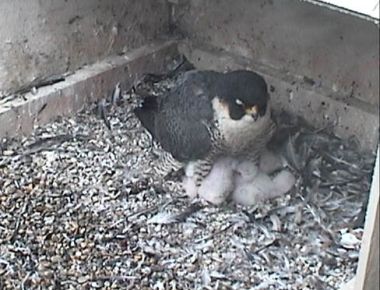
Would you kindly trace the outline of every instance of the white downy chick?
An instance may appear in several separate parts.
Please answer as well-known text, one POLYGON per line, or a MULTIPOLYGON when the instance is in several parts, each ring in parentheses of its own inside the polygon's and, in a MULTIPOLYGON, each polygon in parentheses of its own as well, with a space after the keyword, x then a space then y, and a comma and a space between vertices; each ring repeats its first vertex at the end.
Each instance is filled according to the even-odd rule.
POLYGON ((185 168, 185 177, 183 178, 183 182, 182 182, 184 190, 185 190, 185 194, 191 198, 192 199, 196 197, 198 193, 198 189, 195 182, 194 177, 194 165, 191 161, 185 168))
POLYGON ((185 191, 185 193, 188 197, 192 199, 196 197, 198 193, 198 189, 195 182, 192 177, 185 176, 183 179, 183 187, 185 191))
POLYGON ((259 167, 261 172, 268 174, 270 174, 277 170, 281 169, 284 165, 280 156, 277 154, 273 152, 266 149, 262 152, 260 159, 259 167))
POLYGON ((247 161, 240 161, 231 158, 223 157, 216 161, 211 171, 198 189, 193 178, 193 167, 191 163, 186 167, 185 171, 186 175, 183 181, 183 185, 187 195, 191 198, 195 198, 198 193, 200 197, 214 204, 220 204, 226 200, 232 192, 234 201, 247 206, 255 204, 258 202, 277 197, 286 193, 292 188, 295 182, 294 176, 288 171, 284 170, 271 179, 268 174, 282 167, 281 158, 268 150, 262 156, 260 162, 260 169, 253 162, 247 161))
POLYGON ((246 206, 250 206, 268 199, 274 198, 284 194, 292 188, 295 182, 295 178, 289 171, 285 170, 282 171, 276 176, 272 180, 269 175, 263 172, 253 163, 246 161, 239 164, 236 168, 236 174, 235 181, 236 185, 233 194, 233 200, 238 203, 246 206))
POLYGON ((292 189, 296 182, 296 179, 294 175, 289 171, 284 169, 273 178, 273 182, 275 185, 277 192, 277 196, 279 196, 285 194, 292 189))
POLYGON ((259 168, 252 162, 247 161, 243 161, 236 166, 235 173, 235 188, 233 192, 232 197, 235 202, 243 205, 248 206, 252 205, 258 202, 261 198, 268 190, 272 190, 272 182, 268 176, 259 171, 259 168))
POLYGON ((216 161, 212 168, 211 172, 209 174, 204 180, 198 190, 199 196, 205 200, 213 204, 221 204, 227 199, 234 189, 235 184, 234 179, 234 170, 236 166, 236 160, 229 158, 223 157, 216 161))

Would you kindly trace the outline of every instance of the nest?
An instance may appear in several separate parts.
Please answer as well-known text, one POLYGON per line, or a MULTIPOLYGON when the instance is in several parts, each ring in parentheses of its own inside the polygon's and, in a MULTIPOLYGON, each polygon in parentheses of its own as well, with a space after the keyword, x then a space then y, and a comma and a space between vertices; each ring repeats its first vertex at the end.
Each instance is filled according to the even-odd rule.
POLYGON ((184 196, 179 179, 175 179, 157 183, 153 175, 131 181, 131 171, 154 166, 162 152, 136 118, 132 111, 145 92, 156 94, 163 92, 172 86, 174 77, 147 78, 136 90, 124 92, 110 103, 93 104, 75 116, 60 118, 47 125, 36 128, 30 137, 2 140, 0 151, 0 289, 303 289, 337 289, 340 284, 353 276, 357 265, 362 232, 362 223, 359 219, 369 188, 374 156, 359 153, 353 141, 345 142, 328 133, 328 128, 317 131, 310 128, 300 120, 285 114, 278 114, 283 128, 271 145, 281 152, 298 178, 295 188, 285 196, 250 207, 228 204, 215 207, 198 200, 190 200, 184 196))

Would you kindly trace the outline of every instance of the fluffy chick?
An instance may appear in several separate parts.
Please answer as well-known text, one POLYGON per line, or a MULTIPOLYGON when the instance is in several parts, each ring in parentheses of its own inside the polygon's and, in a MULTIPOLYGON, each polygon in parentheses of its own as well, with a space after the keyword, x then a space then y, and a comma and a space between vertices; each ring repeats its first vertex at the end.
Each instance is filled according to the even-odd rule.
POLYGON ((232 194, 232 197, 235 202, 246 206, 250 206, 263 201, 283 195, 291 189, 295 183, 295 176, 287 170, 283 170, 272 179, 271 179, 269 175, 265 173, 258 168, 253 163, 245 161, 237 165, 235 172, 235 188, 232 194))
POLYGON ((205 200, 213 204, 220 204, 224 202, 230 195, 233 191, 235 186, 234 170, 237 165, 237 161, 231 158, 221 158, 214 164, 211 171, 203 181, 201 185, 198 190, 199 196, 205 200))
POLYGON ((183 181, 183 187, 185 191, 185 194, 192 199, 196 197, 198 193, 198 189, 196 185, 195 179, 191 177, 187 176, 184 176, 183 181))
POLYGON ((267 149, 264 149, 260 157, 259 167, 260 171, 266 173, 266 174, 270 174, 284 167, 284 163, 281 157, 276 153, 267 149))
POLYGON ((205 200, 216 205, 223 203, 232 193, 232 199, 237 203, 248 206, 273 198, 280 196, 288 192, 293 186, 295 182, 295 177, 287 170, 282 170, 272 179, 268 174, 282 167, 280 157, 268 151, 263 154, 260 163, 260 167, 256 166, 255 163, 247 160, 241 161, 231 158, 223 157, 218 159, 214 164, 211 171, 198 189, 193 176, 193 171, 191 166, 186 167, 186 176, 184 180, 184 187, 188 196, 193 198, 198 195, 205 200))

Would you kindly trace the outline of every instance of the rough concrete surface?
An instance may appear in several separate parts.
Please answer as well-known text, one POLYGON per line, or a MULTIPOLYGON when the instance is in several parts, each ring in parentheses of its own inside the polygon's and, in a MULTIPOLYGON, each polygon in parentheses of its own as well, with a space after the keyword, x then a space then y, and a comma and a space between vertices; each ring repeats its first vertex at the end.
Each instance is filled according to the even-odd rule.
POLYGON ((178 5, 174 5, 174 16, 173 21, 176 25, 179 32, 193 41, 209 44, 222 49, 254 60, 279 69, 286 73, 304 76, 330 90, 334 93, 340 92, 347 102, 358 100, 374 105, 379 105, 379 26, 370 21, 306 2, 290 0, 260 0, 256 1, 242 0, 233 1, 223 0, 177 0, 178 5))
POLYGON ((104 58, 109 55, 137 48, 166 33, 168 18, 168 8, 165 0, 141 0, 137 1, 129 0, 115 0, 111 1, 97 0, 2 0, 0 4, 0 97, 25 85, 37 78, 58 74, 68 71, 73 71, 85 64, 93 63, 104 58))

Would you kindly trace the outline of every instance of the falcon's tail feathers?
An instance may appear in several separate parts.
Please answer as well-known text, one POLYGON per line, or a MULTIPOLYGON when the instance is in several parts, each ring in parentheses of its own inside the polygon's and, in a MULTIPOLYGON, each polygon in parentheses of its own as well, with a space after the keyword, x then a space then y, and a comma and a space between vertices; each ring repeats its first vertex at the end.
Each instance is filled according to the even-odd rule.
POLYGON ((144 98, 143 105, 139 107, 135 109, 134 108, 134 112, 137 117, 145 128, 153 135, 155 130, 154 131, 155 115, 156 113, 158 108, 157 99, 155 96, 148 96, 144 98))

